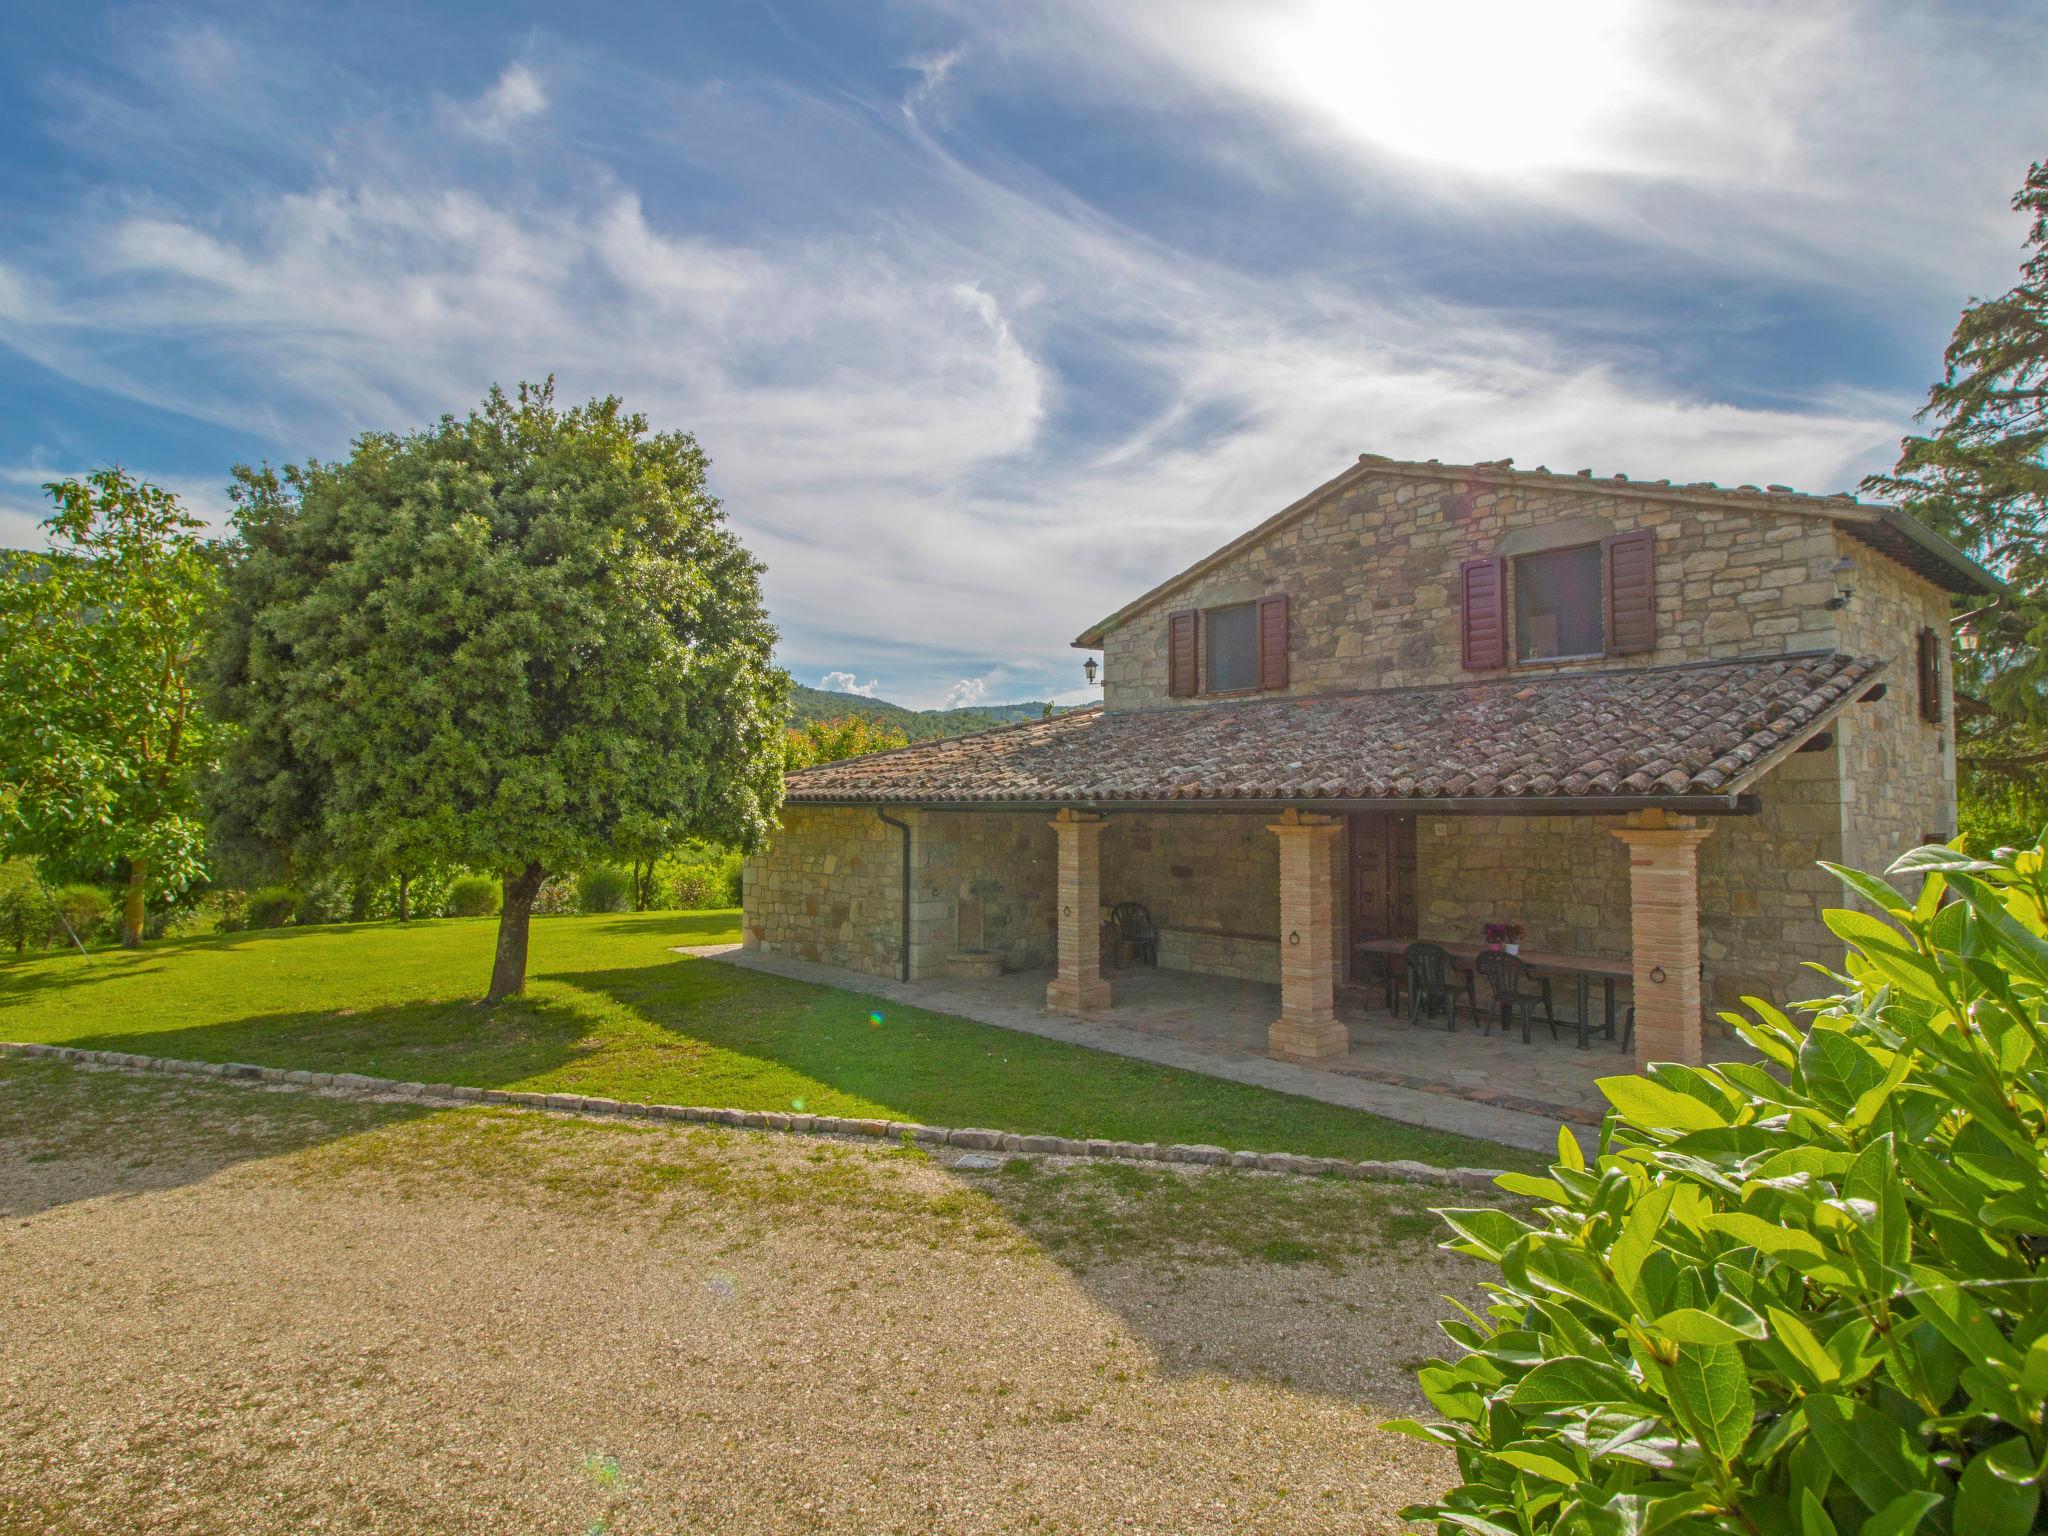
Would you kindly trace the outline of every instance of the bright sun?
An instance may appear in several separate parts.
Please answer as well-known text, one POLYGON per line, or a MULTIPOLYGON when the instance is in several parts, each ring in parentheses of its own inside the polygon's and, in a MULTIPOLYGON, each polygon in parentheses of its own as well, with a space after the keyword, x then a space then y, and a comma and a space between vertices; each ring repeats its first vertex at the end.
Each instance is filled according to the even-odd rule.
POLYGON ((1398 153, 1480 169, 1575 168, 1608 161, 1618 146, 1600 140, 1601 119, 1635 90, 1625 45, 1629 7, 1620 0, 1410 0, 1402 5, 1348 0, 1304 0, 1299 5, 1260 7, 1245 42, 1263 56, 1260 72, 1293 96, 1318 108, 1346 132, 1398 153))

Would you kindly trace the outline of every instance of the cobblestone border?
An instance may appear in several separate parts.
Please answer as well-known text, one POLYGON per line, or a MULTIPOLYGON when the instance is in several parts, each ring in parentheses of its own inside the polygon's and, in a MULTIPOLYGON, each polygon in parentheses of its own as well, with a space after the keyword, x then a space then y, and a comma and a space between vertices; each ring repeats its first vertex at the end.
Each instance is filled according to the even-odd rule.
POLYGON ((976 1151, 1217 1166, 1261 1171, 1490 1189, 1500 1170, 1468 1167, 1439 1167, 1411 1160, 1350 1160, 1271 1152, 1235 1151, 1212 1145, 1143 1143, 1021 1134, 981 1128, 950 1128, 886 1120, 619 1101, 598 1097, 400 1081, 352 1073, 306 1072, 238 1063, 205 1062, 37 1043, 0 1042, 0 1054, 49 1059, 92 1066, 241 1081, 369 1098, 411 1099, 656 1121, 673 1121, 801 1134, 842 1136, 976 1151))

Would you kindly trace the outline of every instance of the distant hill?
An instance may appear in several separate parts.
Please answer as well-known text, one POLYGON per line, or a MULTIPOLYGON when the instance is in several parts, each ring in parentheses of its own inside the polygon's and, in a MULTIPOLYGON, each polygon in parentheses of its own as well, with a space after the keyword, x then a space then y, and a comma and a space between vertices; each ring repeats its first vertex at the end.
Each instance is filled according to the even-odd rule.
POLYGON ((1028 719, 1041 718, 1047 706, 1045 701, 973 706, 964 708, 916 711, 888 701, 793 684, 792 721, 797 724, 857 716, 884 723, 903 732, 912 742, 960 735, 1028 719))

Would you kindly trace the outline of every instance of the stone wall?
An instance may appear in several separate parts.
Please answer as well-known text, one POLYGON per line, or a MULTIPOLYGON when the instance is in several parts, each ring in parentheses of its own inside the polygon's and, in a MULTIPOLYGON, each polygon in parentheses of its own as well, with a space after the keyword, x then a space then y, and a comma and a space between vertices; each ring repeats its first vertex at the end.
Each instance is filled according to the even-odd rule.
POLYGON ((1266 825, 1271 816, 1187 814, 1115 814, 1109 818, 1103 839, 1102 896, 1105 907, 1127 899, 1143 903, 1158 926, 1237 933, 1278 940, 1278 845, 1266 825))
MULTIPOLYGON (((789 807, 770 847, 745 862, 743 881, 745 947, 882 976, 897 975, 901 927, 900 834, 870 810, 789 807)), ((915 979, 945 974, 954 956, 970 948, 999 953, 1007 970, 1051 966, 1056 938, 1054 840, 1045 815, 1034 813, 892 811, 912 828, 911 976, 915 979)))
POLYGON ((1856 570, 1844 578, 1855 594, 1838 618, 1843 650, 1889 657, 1883 699, 1846 708, 1835 723, 1845 782, 1843 863, 1880 873, 1902 852, 1933 835, 1944 841, 1954 835, 1957 825, 1953 676, 1949 639, 1950 602, 1946 593, 1857 542, 1842 535, 1839 552, 1855 561, 1856 570), (1916 636, 1924 625, 1938 634, 1945 718, 1937 724, 1920 719, 1916 636))
POLYGON ((977 948, 999 954, 1005 971, 1030 970, 1054 966, 1057 948, 1057 843, 1044 812, 930 811, 914 813, 912 977, 945 975, 954 955, 977 948))
MULTIPOLYGON (((1461 560, 1499 553, 1514 555, 1596 541, 1607 534, 1645 527, 1656 530, 1658 634, 1654 653, 1627 658, 1627 664, 1650 665, 1837 647, 1836 615, 1821 606, 1836 590, 1829 569, 1838 552, 1834 527, 1820 517, 1614 494, 1602 488, 1420 480, 1389 474, 1370 474, 1107 635, 1104 645, 1104 706, 1113 710, 1200 704, 1167 696, 1165 624, 1169 611, 1244 601, 1276 591, 1290 596, 1290 693, 1424 685, 1612 666, 1614 661, 1522 663, 1502 672, 1469 672, 1460 666, 1457 584, 1461 560)), ((1884 558, 1866 549, 1866 566, 1884 558)))
POLYGON ((1101 888, 1105 908, 1126 900, 1143 903, 1162 932, 1161 968, 1278 982, 1278 841, 1267 828, 1270 815, 1119 814, 1109 817, 1103 840, 1101 888))
POLYGON ((767 849, 747 859, 743 867, 744 947, 880 976, 896 975, 900 940, 900 848, 898 832, 866 810, 817 809, 785 806, 780 829, 767 849))

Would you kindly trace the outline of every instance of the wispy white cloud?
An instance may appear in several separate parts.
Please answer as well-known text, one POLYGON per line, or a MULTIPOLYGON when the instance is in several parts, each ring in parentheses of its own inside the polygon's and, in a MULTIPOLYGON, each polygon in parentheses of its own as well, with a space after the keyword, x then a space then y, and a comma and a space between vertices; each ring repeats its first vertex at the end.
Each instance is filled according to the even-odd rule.
POLYGON ((832 671, 826 673, 820 678, 818 686, 825 691, 841 693, 870 698, 876 697, 880 684, 877 678, 861 684, 854 673, 846 671, 832 671))
MULTIPOLYGON (((1486 205, 1503 225, 1533 198, 1637 237, 1645 264, 1691 239, 1738 266, 1807 263, 1828 207, 1897 210, 1875 162, 1908 131, 1851 102, 1873 146, 1845 146, 1789 92, 1742 84, 1734 52, 1687 76, 1670 55, 1685 31, 1644 33, 1633 12, 1601 11, 1630 70, 1594 114, 1562 124, 1509 188, 1483 166, 1398 149, 1381 120, 1294 98, 1279 65, 1329 12, 1310 5, 1078 8, 1047 3, 948 13, 961 41, 921 59, 905 112, 782 91, 765 104, 723 87, 681 95, 623 64, 586 77, 551 54, 546 82, 518 63, 462 111, 505 138, 489 147, 419 130, 449 106, 417 103, 341 123, 268 178, 85 203, 0 266, 0 340, 62 375, 253 437, 276 457, 336 452, 353 430, 409 427, 476 400, 490 383, 555 372, 566 397, 616 391, 659 424, 697 432, 740 534, 769 564, 768 591, 792 665, 869 693, 846 663, 886 673, 900 702, 935 705, 967 681, 1037 697, 1077 676, 1067 637, 1369 450, 1839 489, 1885 458, 1917 400, 1843 389, 1739 407, 1670 380, 1663 338, 1624 325, 1572 327, 1505 302, 1445 300, 1399 267, 1368 283, 1348 269, 1270 271, 1134 227, 996 152, 958 147, 933 103, 993 76, 1011 90, 1121 90, 1140 108, 1199 115, 1214 144, 1285 183, 1367 187, 1380 167, 1379 196, 1486 205), (775 191, 777 214, 740 229, 691 215, 639 161, 607 158, 563 121, 621 101, 655 103, 731 185, 775 191), (1754 196, 1779 169, 1807 198, 1754 196), (1730 149, 1702 124, 1744 119, 1730 149), (1843 185, 1814 192, 1838 147, 1843 185), (1661 217, 1691 187, 1685 219, 1661 217)), ((1780 86, 1854 17, 1759 29, 1758 74, 1780 86)), ((94 98, 92 124, 104 154, 147 153, 151 121, 94 98)), ((1366 69, 1455 70, 1417 46, 1366 69)), ((1530 111, 1589 67, 1566 58, 1559 81, 1509 98, 1530 111)), ((1879 260, 1860 234, 1844 261, 1879 260)), ((1972 162, 1966 181, 2017 174, 1972 162)), ((1999 225, 1995 249, 2006 263, 2016 231, 1999 225)), ((1386 36, 1429 42, 1420 20, 1386 36)))
POLYGON ((543 113, 550 103, 539 75, 522 63, 515 62, 507 66, 493 86, 479 98, 459 109, 458 116, 466 131, 484 139, 503 139, 517 126, 543 113))
POLYGON ((1562 210, 1633 241, 1819 283, 1975 285, 2000 276, 1989 240, 2006 197, 2041 146, 2039 113, 2019 110, 2048 68, 2048 35, 2024 7, 1926 8, 1857 0, 1789 8, 1772 0, 1577 0, 1563 7, 1494 0, 1422 7, 1405 0, 1172 0, 1145 6, 1100 6, 1088 0, 1022 0, 996 11, 951 0, 924 1, 1002 57, 1037 64, 1033 88, 1105 96, 1157 112, 1233 114, 1235 130, 1204 137, 1218 166, 1258 179, 1276 174, 1328 184, 1339 198, 1468 206, 1511 228, 1516 208, 1562 210))
POLYGON ((988 695, 988 684, 984 678, 962 678, 952 684, 946 695, 943 707, 950 709, 971 707, 986 702, 988 695))
POLYGON ((901 98, 900 107, 905 117, 915 122, 928 117, 944 127, 950 122, 945 93, 949 80, 967 52, 965 45, 920 55, 909 60, 907 67, 918 74, 918 82, 901 98))

